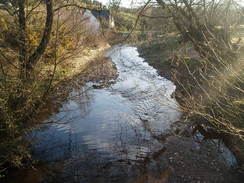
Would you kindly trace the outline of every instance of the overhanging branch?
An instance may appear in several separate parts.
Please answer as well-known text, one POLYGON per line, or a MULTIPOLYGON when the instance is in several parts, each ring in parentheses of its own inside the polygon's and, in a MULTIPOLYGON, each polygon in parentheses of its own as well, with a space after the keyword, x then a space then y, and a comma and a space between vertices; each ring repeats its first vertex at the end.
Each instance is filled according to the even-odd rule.
POLYGON ((77 4, 68 4, 61 6, 53 10, 54 12, 58 11, 63 8, 70 7, 75 7, 80 9, 91 10, 102 10, 102 8, 94 8, 86 6, 82 6, 77 4))

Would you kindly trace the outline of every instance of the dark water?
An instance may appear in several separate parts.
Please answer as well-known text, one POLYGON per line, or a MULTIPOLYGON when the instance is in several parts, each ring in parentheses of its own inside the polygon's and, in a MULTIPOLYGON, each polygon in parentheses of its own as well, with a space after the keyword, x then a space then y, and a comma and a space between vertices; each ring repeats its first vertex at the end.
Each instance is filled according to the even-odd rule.
POLYGON ((127 46, 113 48, 106 53, 116 65, 119 75, 115 83, 108 87, 101 89, 95 89, 91 87, 95 83, 88 83, 84 86, 73 89, 68 98, 58 113, 54 114, 31 133, 31 137, 36 143, 33 148, 33 153, 35 158, 48 163, 48 167, 58 167, 55 173, 46 176, 45 181, 68 182, 128 182, 134 176, 141 173, 138 167, 150 154, 163 148, 163 145, 156 140, 155 137, 169 132, 171 124, 179 119, 180 113, 177 109, 177 103, 171 96, 175 89, 174 84, 168 80, 161 77, 157 74, 156 70, 147 64, 143 59, 139 57, 136 48, 127 46))
MULTIPOLYGON (((168 136, 178 124, 173 122, 179 121, 181 114, 178 110, 177 103, 171 96, 175 89, 175 85, 170 81, 159 76, 155 70, 140 58, 136 48, 128 46, 118 46, 111 49, 104 54, 112 59, 118 71, 118 78, 110 85, 102 88, 98 87, 100 83, 89 82, 81 86, 78 81, 72 88, 67 98, 58 110, 54 110, 53 114, 30 133, 28 137, 36 143, 32 146, 33 157, 41 163, 36 170, 31 169, 15 172, 7 182, 14 182, 33 183, 40 182, 47 183, 51 182, 70 183, 144 183, 168 182, 170 176, 170 182, 231 182, 241 182, 233 180, 237 177, 231 175, 230 171, 232 166, 236 164, 235 158, 225 146, 220 145, 221 154, 216 146, 217 142, 198 142, 202 135, 196 139, 176 136, 168 136), (166 136, 168 140, 161 140, 166 136)), ((53 106, 56 109, 60 106, 53 106)))

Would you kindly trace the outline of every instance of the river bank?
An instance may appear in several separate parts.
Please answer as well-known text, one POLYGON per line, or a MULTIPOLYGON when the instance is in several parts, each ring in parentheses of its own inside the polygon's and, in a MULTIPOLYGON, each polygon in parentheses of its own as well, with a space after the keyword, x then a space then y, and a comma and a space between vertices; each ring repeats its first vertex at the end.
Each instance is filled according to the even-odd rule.
MULTIPOLYGON (((190 46, 185 49, 179 53, 178 51, 180 46, 179 39, 174 35, 169 37, 165 40, 155 41, 144 43, 138 46, 138 50, 141 57, 145 58, 145 62, 146 62, 157 70, 160 75, 174 82, 176 86, 176 90, 173 96, 180 104, 180 105, 184 106, 185 99, 188 94, 187 94, 183 86, 189 86, 192 80, 192 75, 189 74, 189 70, 193 71, 198 69, 200 65, 199 64, 198 59, 200 58, 196 51, 190 46), (178 62, 179 57, 184 59, 188 66, 187 68, 184 62, 178 62), (175 52, 172 48, 175 48, 175 52)), ((234 159, 236 158, 235 162, 236 166, 227 168, 223 172, 223 165, 221 161, 216 157, 212 159, 208 156, 204 157, 201 153, 205 154, 209 154, 209 152, 215 153, 215 157, 218 154, 222 156, 223 151, 214 151, 215 146, 219 150, 220 145, 217 143, 223 143, 221 139, 215 138, 209 138, 209 140, 204 140, 208 138, 207 134, 202 134, 198 131, 195 135, 195 127, 198 122, 196 121, 190 121, 183 116, 180 123, 179 128, 175 128, 176 130, 176 137, 172 137, 173 139, 178 137, 178 136, 182 137, 180 143, 185 145, 190 142, 191 143, 200 143, 198 148, 202 150, 200 154, 199 152, 194 155, 193 151, 189 153, 189 157, 185 156, 186 154, 183 153, 183 165, 187 165, 186 164, 187 159, 193 159, 194 164, 199 164, 199 167, 195 167, 192 171, 194 172, 193 177, 199 174, 199 170, 206 172, 206 175, 209 174, 208 177, 215 176, 220 178, 215 180, 208 180, 204 178, 200 181, 215 182, 241 182, 244 176, 243 171, 239 163, 242 162, 239 160, 243 157, 241 153, 236 153, 236 146, 232 144, 227 144, 228 149, 225 147, 226 143, 221 145, 229 154, 229 158, 231 155, 234 159), (219 171, 220 175, 218 173, 214 173, 208 168, 212 166, 212 161, 215 162, 215 168, 219 171), (204 149, 204 143, 212 143, 212 148, 204 149), (224 172, 228 169, 229 172, 224 172), (206 167, 203 170, 202 167, 206 167), (237 166, 238 163, 240 167, 237 166)), ((180 171, 187 172, 192 168, 189 166, 185 168, 188 170, 179 170, 180 165, 176 168, 180 171)), ((173 144, 178 144, 179 142, 172 141, 173 144)), ((177 151, 177 147, 176 145, 174 151, 177 151)), ((186 145, 183 149, 187 149, 186 145)))
MULTIPOLYGON (((58 112, 64 101, 68 100, 69 93, 75 88, 82 86, 88 82, 93 82, 97 84, 90 87, 104 87, 110 84, 111 80, 116 78, 117 72, 112 60, 107 57, 103 56, 105 51, 111 47, 107 44, 103 43, 95 47, 90 47, 84 50, 82 53, 67 61, 63 64, 58 65, 56 71, 53 81, 52 87, 49 94, 43 101, 42 106, 33 118, 30 126, 30 130, 37 127, 39 125, 44 121, 49 118, 51 114, 58 112)), ((38 182, 40 177, 40 170, 43 166, 43 163, 31 159, 31 162, 27 162, 25 166, 20 169, 9 167, 11 168, 6 169, 6 176, 1 177, 1 181, 6 182, 15 182, 24 175, 25 179, 23 179, 23 182, 38 182), (38 170, 36 171, 33 167, 38 167, 38 170), (38 175, 33 177, 31 174, 38 175), (14 178, 19 177, 16 179, 14 178)), ((48 66, 47 68, 42 68, 42 72, 41 75, 52 75, 53 70, 50 70, 48 66)), ((31 144, 35 143, 30 141, 30 145, 31 144)))
POLYGON ((183 86, 192 81, 193 80, 189 73, 187 69, 193 70, 197 70, 200 65, 198 61, 200 57, 198 53, 194 50, 192 46, 188 45, 183 50, 180 42, 180 38, 173 34, 168 34, 165 39, 159 40, 154 40, 147 42, 141 43, 143 44, 138 45, 138 51, 141 57, 143 57, 148 64, 153 67, 157 70, 158 74, 174 82, 176 89, 175 93, 177 93, 176 98, 179 103, 183 102, 180 97, 182 96, 186 96, 186 94, 183 86), (188 69, 187 68, 184 63, 177 60, 183 58, 187 62, 191 61, 193 63, 188 65, 188 69))

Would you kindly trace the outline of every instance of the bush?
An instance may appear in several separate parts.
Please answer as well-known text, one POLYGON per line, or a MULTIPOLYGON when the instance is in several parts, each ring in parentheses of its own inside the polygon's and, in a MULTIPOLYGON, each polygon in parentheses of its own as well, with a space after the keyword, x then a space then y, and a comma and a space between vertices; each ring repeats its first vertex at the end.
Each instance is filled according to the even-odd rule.
MULTIPOLYGON (((28 70, 29 74, 26 78, 21 77, 23 70, 27 70, 20 61, 20 38, 19 26, 13 17, 0 10, 1 19, 0 20, 0 110, 0 174, 5 173, 7 168, 15 167, 19 168, 30 165, 32 162, 29 150, 31 143, 26 139, 26 135, 30 129, 34 126, 36 122, 34 118, 37 114, 45 108, 46 101, 53 88, 68 76, 72 76, 72 70, 69 66, 70 60, 85 51, 95 47, 99 44, 98 39, 96 35, 91 35, 86 28, 86 19, 82 19, 82 11, 75 8, 71 8, 67 10, 65 9, 56 12, 53 23, 53 27, 47 47, 41 57, 31 70, 28 70), (69 73, 63 73, 64 70, 69 73)), ((45 14, 40 11, 32 11, 27 20, 26 33, 26 44, 27 58, 31 55, 39 44, 43 31, 43 26, 45 23, 45 14)))

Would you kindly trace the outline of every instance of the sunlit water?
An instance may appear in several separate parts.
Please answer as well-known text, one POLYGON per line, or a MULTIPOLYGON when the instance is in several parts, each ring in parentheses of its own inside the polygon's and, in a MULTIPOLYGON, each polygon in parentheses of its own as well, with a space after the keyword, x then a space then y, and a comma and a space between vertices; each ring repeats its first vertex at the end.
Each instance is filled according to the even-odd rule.
POLYGON ((115 83, 109 87, 101 89, 95 89, 91 87, 94 83, 87 83, 87 85, 74 90, 69 94, 69 98, 60 109, 58 113, 54 114, 46 121, 31 133, 31 137, 36 143, 33 148, 33 154, 36 159, 46 161, 52 166, 58 163, 62 170, 54 177, 63 181, 60 182, 114 182, 126 182, 130 176, 130 172, 134 172, 133 167, 136 162, 141 160, 164 146, 156 140, 155 136, 161 135, 170 132, 170 125, 180 118, 176 101, 170 97, 175 89, 174 84, 170 81, 159 76, 154 68, 148 65, 143 58, 140 58, 136 48, 128 46, 119 46, 113 48, 106 53, 106 56, 110 57, 117 67, 119 75, 115 83))

